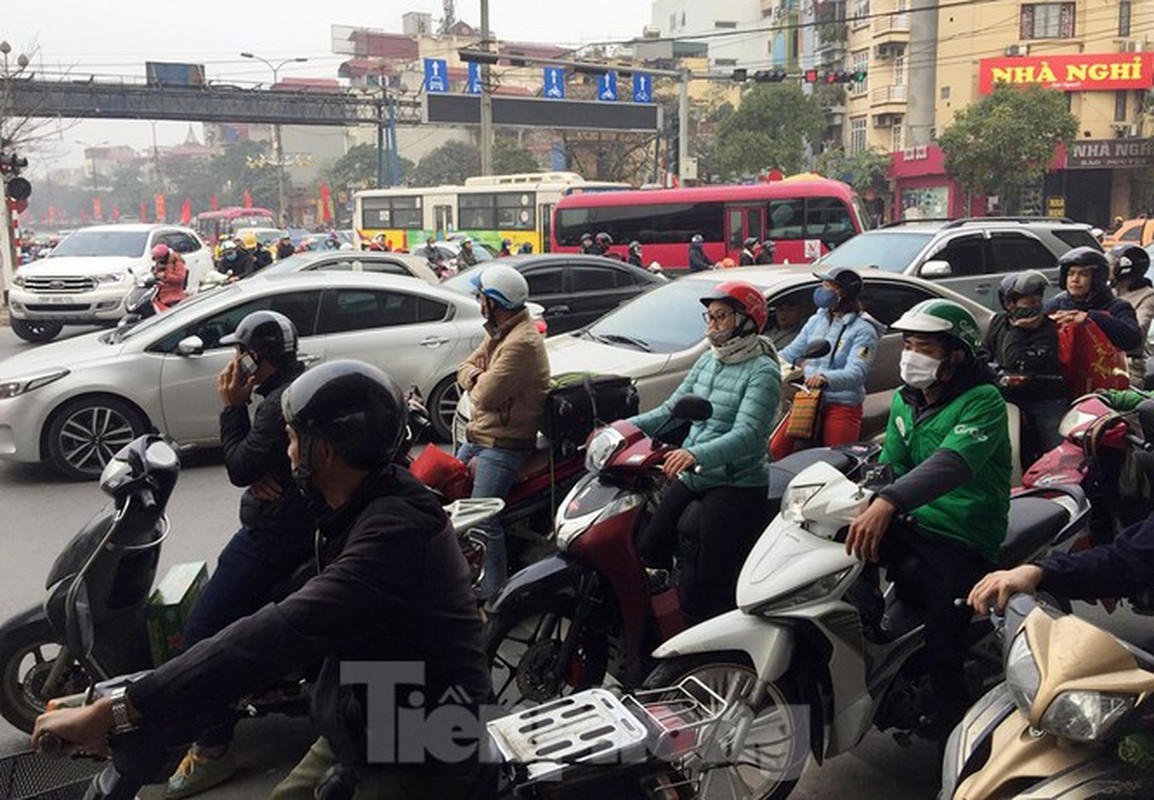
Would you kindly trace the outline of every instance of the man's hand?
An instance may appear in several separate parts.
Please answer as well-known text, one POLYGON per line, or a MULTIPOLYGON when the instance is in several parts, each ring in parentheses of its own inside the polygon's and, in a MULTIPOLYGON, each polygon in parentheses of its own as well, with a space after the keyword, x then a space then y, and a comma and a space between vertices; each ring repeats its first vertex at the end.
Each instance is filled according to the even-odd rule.
POLYGON ((974 586, 966 601, 978 615, 988 615, 992 606, 1000 612, 1003 611, 1011 595, 1018 593, 1034 593, 1043 576, 1043 571, 1041 567, 1031 564, 1025 564, 1012 569, 989 573, 974 586))
POLYGON ((696 465, 696 458, 688 451, 684 449, 679 449, 667 454, 662 468, 665 475, 669 478, 675 478, 684 471, 696 465))
POLYGON ((806 387, 810 389, 820 389, 828 384, 827 378, 823 375, 819 374, 815 374, 808 377, 805 382, 806 387))
POLYGON ((862 560, 877 561, 880 549, 880 543, 897 509, 888 499, 878 496, 850 524, 846 542, 846 552, 862 560))
POLYGON ((272 501, 278 499, 282 493, 282 488, 279 482, 271 475, 266 475, 248 487, 256 498, 263 501, 272 501))
POLYGON ((38 748, 44 734, 50 733, 66 744, 65 752, 70 753, 79 751, 96 755, 109 756, 107 737, 114 725, 110 699, 103 698, 92 705, 76 708, 69 708, 48 712, 37 718, 32 736, 32 746, 38 748))
POLYGON ((230 361, 218 375, 217 384, 218 395, 224 407, 242 407, 248 404, 255 386, 255 376, 242 377, 242 373, 235 359, 230 361))
POLYGON ((1050 315, 1051 319, 1060 326, 1079 325, 1086 321, 1088 315, 1086 311, 1072 310, 1059 310, 1050 315))

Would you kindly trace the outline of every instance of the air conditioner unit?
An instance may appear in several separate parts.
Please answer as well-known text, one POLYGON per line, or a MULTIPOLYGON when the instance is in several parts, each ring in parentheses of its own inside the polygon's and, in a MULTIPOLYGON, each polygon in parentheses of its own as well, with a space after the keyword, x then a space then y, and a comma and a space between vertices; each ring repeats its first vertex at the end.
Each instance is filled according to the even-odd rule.
POLYGON ((643 28, 642 37, 648 39, 653 39, 660 38, 661 34, 660 28, 650 25, 648 25, 643 28))
POLYGON ((880 114, 875 116, 874 126, 878 128, 892 128, 900 119, 899 115, 887 114, 880 114))
POLYGON ((1131 123, 1128 128, 1128 133, 1129 137, 1133 138, 1137 138, 1140 136, 1141 128, 1140 123, 1131 123))
POLYGON ((1137 40, 1125 40, 1120 43, 1120 51, 1127 53, 1140 52, 1144 50, 1144 42, 1137 40))
POLYGON ((879 59, 887 59, 893 56, 895 52, 893 45, 890 43, 882 43, 875 46, 874 53, 875 57, 879 59))
POLYGON ((1029 45, 1024 43, 1015 43, 1006 47, 1005 52, 1006 56, 1027 56, 1029 53, 1029 45))

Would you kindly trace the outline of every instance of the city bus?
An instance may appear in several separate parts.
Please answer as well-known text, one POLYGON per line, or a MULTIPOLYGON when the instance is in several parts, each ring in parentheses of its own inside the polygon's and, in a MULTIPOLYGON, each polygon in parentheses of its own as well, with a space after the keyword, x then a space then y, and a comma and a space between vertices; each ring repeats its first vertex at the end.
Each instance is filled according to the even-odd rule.
POLYGON ((644 263, 658 262, 664 268, 680 270, 687 269, 689 241, 697 233, 705 239, 705 253, 715 264, 727 257, 738 261, 747 236, 775 242, 774 262, 809 263, 856 234, 873 225, 858 195, 845 183, 808 173, 766 183, 597 193, 565 197, 558 202, 554 214, 552 250, 576 252, 583 234, 609 233, 614 242, 611 253, 624 259, 631 241, 641 242, 644 263))
POLYGON ((240 228, 266 228, 277 227, 273 213, 266 208, 233 206, 198 214, 195 219, 194 228, 208 245, 216 247, 222 237, 231 236, 240 228))
POLYGON ((550 228, 554 206, 563 197, 605 191, 630 189, 630 184, 587 181, 579 175, 569 172, 546 172, 468 178, 463 186, 447 185, 433 187, 380 189, 357 192, 354 197, 354 224, 363 247, 376 235, 384 233, 394 249, 410 250, 421 246, 431 236, 442 240, 465 234, 498 250, 503 239, 511 239, 514 251, 527 242, 536 253, 547 249, 551 240, 550 228))

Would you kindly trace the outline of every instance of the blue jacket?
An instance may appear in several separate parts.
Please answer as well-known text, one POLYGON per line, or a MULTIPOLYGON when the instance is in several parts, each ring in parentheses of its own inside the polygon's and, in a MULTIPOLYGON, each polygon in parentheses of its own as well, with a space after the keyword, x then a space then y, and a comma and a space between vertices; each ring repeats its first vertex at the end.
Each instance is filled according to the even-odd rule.
POLYGON ((855 312, 835 319, 829 310, 821 309, 807 320, 799 333, 787 347, 780 351, 781 361, 790 364, 801 358, 809 342, 826 339, 835 350, 825 357, 807 360, 804 367, 805 376, 823 374, 829 382, 824 389, 824 402, 854 406, 863 404, 866 396, 865 386, 870 367, 877 351, 879 332, 884 326, 864 312, 855 312))
POLYGON ((1085 311, 1098 326, 1114 346, 1123 351, 1135 350, 1143 345, 1143 333, 1139 328, 1135 310, 1129 303, 1114 296, 1111 291, 1093 293, 1088 300, 1077 301, 1067 292, 1062 292, 1046 303, 1043 311, 1047 314, 1060 310, 1074 310, 1085 311))
POLYGON ((740 363, 722 364, 709 349, 699 357, 683 381, 667 400, 657 407, 629 420, 650 435, 668 418, 677 399, 687 394, 694 394, 709 400, 714 408, 708 420, 693 423, 683 446, 695 457, 699 468, 694 475, 684 471, 680 477, 692 490, 699 491, 719 486, 763 486, 768 484, 767 444, 778 408, 781 392, 781 375, 778 363, 768 355, 758 355, 740 363))

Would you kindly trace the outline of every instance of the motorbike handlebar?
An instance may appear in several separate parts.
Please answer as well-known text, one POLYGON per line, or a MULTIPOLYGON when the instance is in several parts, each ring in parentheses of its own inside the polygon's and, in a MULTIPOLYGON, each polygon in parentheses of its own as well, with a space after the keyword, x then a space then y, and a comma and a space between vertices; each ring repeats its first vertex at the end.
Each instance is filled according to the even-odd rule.
POLYGON ((37 744, 37 752, 43 756, 56 758, 64 756, 65 747, 65 743, 61 738, 50 732, 45 732, 39 738, 37 744))

